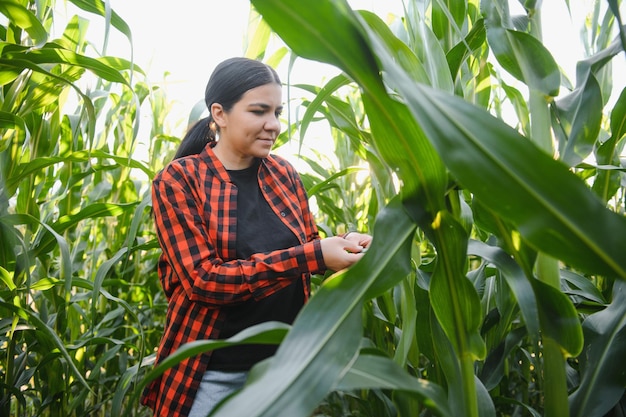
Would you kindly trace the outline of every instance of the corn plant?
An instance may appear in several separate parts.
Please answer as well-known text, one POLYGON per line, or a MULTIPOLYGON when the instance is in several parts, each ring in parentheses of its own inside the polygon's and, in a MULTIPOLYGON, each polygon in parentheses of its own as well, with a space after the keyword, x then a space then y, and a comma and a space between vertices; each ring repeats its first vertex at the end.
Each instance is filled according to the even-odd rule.
MULTIPOLYGON (((609 106, 612 58, 623 55, 626 43, 617 1, 598 4, 589 27, 588 57, 578 64, 575 84, 570 86, 540 38, 541 2, 524 1, 525 15, 511 16, 507 1, 407 1, 403 18, 392 28, 371 12, 352 10, 345 1, 251 0, 257 11, 297 56, 335 65, 358 88, 368 128, 356 135, 400 182, 396 195, 386 195, 373 224, 374 244, 360 263, 325 280, 282 341, 276 357, 256 368, 245 390, 224 403, 213 415, 304 416, 318 413, 345 415, 352 406, 356 415, 399 415, 484 416, 507 415, 586 416, 624 415, 624 357, 626 253, 623 165, 625 90, 609 106), (505 119, 501 110, 503 100, 513 105, 518 121, 505 119)), ((346 109, 339 115, 355 121, 348 107, 329 92, 345 82, 335 80, 320 91, 317 109, 346 139, 355 137, 353 123, 337 123, 337 107, 346 109)), ((256 329, 238 339, 257 337, 268 329, 256 329)))
POLYGON ((107 56, 104 45, 100 48, 87 40, 88 17, 105 20, 105 43, 110 31, 118 31, 130 41, 130 27, 102 1, 71 1, 83 14, 72 17, 58 38, 51 38, 55 1, 10 1, 0 1, 0 12, 6 19, 0 34, 0 416, 75 416, 120 415, 125 395, 144 357, 151 354, 160 337, 165 303, 155 274, 158 251, 150 220, 149 180, 161 166, 168 138, 159 127, 166 101, 158 91, 143 81, 142 69, 129 60, 107 56), (134 159, 140 109, 143 104, 150 106, 155 119, 152 144, 154 152, 149 161, 134 159))

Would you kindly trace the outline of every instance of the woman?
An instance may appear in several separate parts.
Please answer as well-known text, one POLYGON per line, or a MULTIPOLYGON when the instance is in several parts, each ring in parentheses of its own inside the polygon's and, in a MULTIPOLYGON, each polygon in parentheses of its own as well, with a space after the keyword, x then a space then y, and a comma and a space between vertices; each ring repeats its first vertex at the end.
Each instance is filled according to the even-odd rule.
MULTIPOLYGON (((232 58, 218 65, 209 80, 204 98, 210 113, 207 119, 194 126, 182 143, 176 159, 164 168, 153 180, 153 205, 157 234, 163 252, 159 264, 159 276, 169 304, 164 334, 157 353, 157 364, 186 342, 205 339, 226 339, 255 324, 273 320, 291 323, 310 295, 310 276, 327 270, 337 271, 351 266, 362 257, 361 251, 371 243, 371 236, 358 233, 321 239, 309 208, 306 192, 296 171, 285 159, 269 154, 281 128, 279 117, 282 110, 281 81, 272 68, 258 61, 242 58, 232 58)), ((276 346, 244 345, 220 349, 185 360, 167 371, 147 387, 141 403, 152 407, 158 416, 205 416, 223 398, 243 386, 248 372, 253 365, 275 353, 276 346)))

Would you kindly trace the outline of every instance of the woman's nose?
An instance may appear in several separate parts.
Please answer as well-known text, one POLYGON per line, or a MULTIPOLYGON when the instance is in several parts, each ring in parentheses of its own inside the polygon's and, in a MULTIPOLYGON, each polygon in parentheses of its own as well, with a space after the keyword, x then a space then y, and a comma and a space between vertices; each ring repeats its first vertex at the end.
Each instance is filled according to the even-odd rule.
POLYGON ((275 131, 279 132, 281 128, 281 124, 279 118, 279 117, 271 115, 268 119, 265 124, 265 128, 266 130, 275 131))

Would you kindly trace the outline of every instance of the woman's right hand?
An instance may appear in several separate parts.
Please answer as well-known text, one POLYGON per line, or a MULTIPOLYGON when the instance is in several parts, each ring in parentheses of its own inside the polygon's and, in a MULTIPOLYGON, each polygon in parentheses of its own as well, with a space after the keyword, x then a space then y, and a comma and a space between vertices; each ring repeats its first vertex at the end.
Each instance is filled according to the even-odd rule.
POLYGON ((320 243, 325 264, 327 268, 333 271, 338 271, 350 267, 363 256, 362 250, 365 248, 354 242, 340 237, 336 236, 322 239, 320 243))

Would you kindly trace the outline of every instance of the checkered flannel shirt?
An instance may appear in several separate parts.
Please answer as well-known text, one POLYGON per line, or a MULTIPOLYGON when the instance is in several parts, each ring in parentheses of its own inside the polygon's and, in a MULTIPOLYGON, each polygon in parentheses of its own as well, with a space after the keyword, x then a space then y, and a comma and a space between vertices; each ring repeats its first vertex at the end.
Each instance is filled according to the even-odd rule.
MULTIPOLYGON (((306 301, 310 292, 310 274, 323 273, 325 269, 317 227, 311 214, 305 189, 297 172, 285 159, 272 155, 264 159, 259 168, 259 183, 264 196, 276 214, 298 238, 301 244, 287 249, 255 254, 246 260, 236 259, 237 188, 231 182, 227 171, 214 154, 210 145, 201 154, 175 160, 165 167, 153 180, 152 197, 157 235, 162 251, 158 266, 160 281, 169 302, 164 332, 156 357, 156 365, 186 342, 205 339, 217 339, 223 322, 222 306, 230 306, 247 300, 267 297, 287 286, 295 279, 303 280, 306 301)), ((156 416, 186 416, 193 403, 195 393, 208 366, 210 352, 185 360, 171 368, 148 385, 141 402, 153 409, 156 416)))

